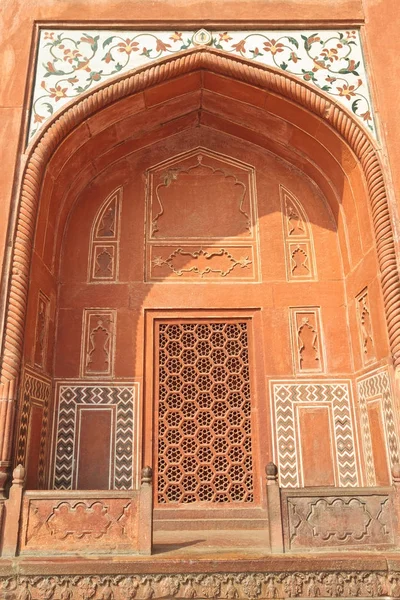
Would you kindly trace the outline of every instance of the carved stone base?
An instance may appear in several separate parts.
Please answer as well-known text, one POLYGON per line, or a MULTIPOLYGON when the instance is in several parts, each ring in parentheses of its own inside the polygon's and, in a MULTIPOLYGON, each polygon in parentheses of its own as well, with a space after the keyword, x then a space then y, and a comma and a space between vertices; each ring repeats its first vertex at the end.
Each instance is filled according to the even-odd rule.
POLYGON ((0 579, 0 597, 5 600, 98 600, 131 600, 135 598, 142 600, 165 598, 215 599, 219 598, 251 600, 297 598, 347 598, 351 597, 374 598, 385 597, 396 598, 400 596, 400 572, 370 571, 301 571, 291 572, 276 572, 206 573, 156 574, 134 575, 129 573, 114 575, 60 575, 4 577, 0 579))

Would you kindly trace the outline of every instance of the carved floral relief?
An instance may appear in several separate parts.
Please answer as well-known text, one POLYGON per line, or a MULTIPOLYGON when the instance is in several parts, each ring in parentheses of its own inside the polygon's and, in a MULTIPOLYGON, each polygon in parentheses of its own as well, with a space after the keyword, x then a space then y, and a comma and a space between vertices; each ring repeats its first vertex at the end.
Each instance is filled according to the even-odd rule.
POLYGON ((200 573, 149 574, 65 575, 31 575, 3 576, 0 580, 0 589, 6 600, 42 600, 46 599, 77 600, 86 599, 121 600, 170 598, 202 600, 206 599, 223 598, 242 600, 256 600, 290 598, 350 598, 354 597, 371 598, 387 597, 398 598, 400 594, 400 573, 395 571, 379 570, 372 571, 359 569, 349 570, 327 569, 323 571, 295 571, 243 572, 233 573, 223 572, 214 574, 200 573))
POLYGON ((305 491, 304 496, 288 497, 283 503, 287 502, 288 533, 286 542, 289 549, 314 548, 334 548, 346 546, 373 546, 377 544, 393 545, 395 541, 392 519, 388 505, 390 501, 388 495, 352 496, 329 496, 322 498, 308 496, 305 491))
POLYGON ((35 498, 34 492, 30 492, 33 497, 26 497, 24 503, 24 528, 21 538, 21 554, 31 554, 46 549, 53 554, 82 550, 108 551, 128 549, 134 550, 137 543, 138 511, 138 491, 129 498, 107 497, 102 499, 100 491, 96 499, 79 498, 70 500, 51 498, 51 491, 47 497, 35 498))
POLYGON ((168 276, 182 278, 201 279, 205 280, 214 279, 220 280, 229 277, 229 279, 254 279, 255 275, 253 263, 254 259, 252 246, 241 246, 229 249, 214 247, 188 246, 173 248, 153 245, 151 249, 151 264, 154 275, 153 279, 163 279, 168 276))

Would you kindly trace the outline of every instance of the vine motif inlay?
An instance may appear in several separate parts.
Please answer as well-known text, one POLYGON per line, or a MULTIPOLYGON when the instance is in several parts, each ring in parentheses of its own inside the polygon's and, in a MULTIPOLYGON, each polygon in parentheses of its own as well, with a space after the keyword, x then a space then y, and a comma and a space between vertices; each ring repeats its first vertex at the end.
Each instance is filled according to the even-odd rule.
POLYGON ((42 30, 38 44, 38 57, 35 78, 36 82, 31 107, 30 139, 60 106, 90 89, 119 74, 150 63, 155 60, 199 46, 206 46, 235 55, 256 63, 272 66, 283 72, 287 72, 325 92, 351 110, 362 125, 375 133, 372 107, 363 58, 360 36, 358 30, 294 31, 205 31, 150 31, 70 30, 42 30))

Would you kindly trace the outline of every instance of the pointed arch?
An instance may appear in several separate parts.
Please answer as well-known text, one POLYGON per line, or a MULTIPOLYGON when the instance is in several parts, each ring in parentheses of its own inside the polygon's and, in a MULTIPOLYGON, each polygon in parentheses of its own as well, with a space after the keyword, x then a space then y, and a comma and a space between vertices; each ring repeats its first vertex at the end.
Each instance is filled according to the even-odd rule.
POLYGON ((360 163, 366 180, 373 222, 390 346, 395 367, 400 367, 400 282, 393 233, 383 172, 375 142, 349 112, 324 93, 286 73, 208 48, 204 47, 190 50, 177 56, 172 56, 128 73, 80 97, 66 107, 49 122, 37 140, 33 142, 28 151, 20 187, 14 239, 11 256, 10 275, 5 310, 5 319, 1 366, 0 398, 3 429, 0 441, 0 461, 9 460, 16 385, 20 371, 29 280, 29 274, 37 212, 44 174, 50 159, 60 144, 91 116, 119 101, 154 86, 187 74, 202 72, 209 72, 227 77, 265 91, 304 109, 324 123, 329 135, 333 131, 341 138, 360 163))

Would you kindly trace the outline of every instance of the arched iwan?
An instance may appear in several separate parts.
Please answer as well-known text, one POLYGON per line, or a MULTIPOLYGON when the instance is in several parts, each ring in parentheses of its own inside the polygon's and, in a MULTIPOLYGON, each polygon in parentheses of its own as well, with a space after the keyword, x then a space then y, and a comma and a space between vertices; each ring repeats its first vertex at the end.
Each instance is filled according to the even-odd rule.
POLYGON ((390 346, 395 367, 400 366, 400 283, 390 216, 382 169, 373 140, 362 128, 351 114, 322 92, 295 78, 270 67, 252 64, 241 58, 203 47, 194 49, 128 73, 79 98, 52 119, 30 149, 22 178, 11 264, 9 288, 6 306, 1 370, 0 411, 0 461, 8 461, 10 456, 11 435, 16 389, 21 363, 30 266, 37 212, 42 181, 49 159, 63 140, 79 125, 92 115, 119 100, 176 77, 201 70, 222 75, 268 91, 304 108, 324 121, 341 136, 359 160, 366 178, 374 227, 390 346))

